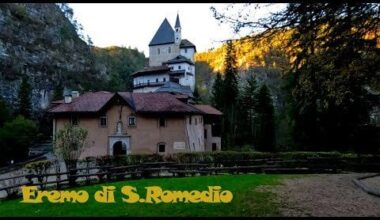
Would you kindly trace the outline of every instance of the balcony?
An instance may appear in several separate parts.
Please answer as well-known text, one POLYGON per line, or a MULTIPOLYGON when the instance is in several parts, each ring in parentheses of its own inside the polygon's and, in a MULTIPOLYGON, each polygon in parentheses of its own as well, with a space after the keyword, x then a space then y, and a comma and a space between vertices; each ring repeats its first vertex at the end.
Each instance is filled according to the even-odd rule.
POLYGON ((133 87, 135 89, 146 87, 152 87, 161 86, 165 84, 167 82, 161 81, 159 82, 152 82, 142 83, 134 84, 133 87))

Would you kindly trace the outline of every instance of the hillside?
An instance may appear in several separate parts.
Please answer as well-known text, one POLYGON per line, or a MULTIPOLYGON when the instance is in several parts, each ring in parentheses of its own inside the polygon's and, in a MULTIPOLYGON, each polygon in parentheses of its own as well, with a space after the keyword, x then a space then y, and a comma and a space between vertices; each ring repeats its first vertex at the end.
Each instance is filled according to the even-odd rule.
MULTIPOLYGON (((75 21, 71 20, 73 11, 68 6, 64 9, 57 4, 44 4, 15 3, 10 4, 0 4, 0 97, 4 98, 13 110, 18 107, 17 96, 22 77, 27 76, 32 88, 32 104, 35 112, 46 109, 53 98, 54 89, 61 93, 63 86, 81 91, 108 89, 109 81, 113 79, 121 84, 125 84, 130 73, 144 66, 145 58, 144 54, 136 50, 128 48, 96 48, 85 42, 78 32, 79 26, 75 21)), ((121 85, 119 89, 127 88, 121 85)))
MULTIPOLYGON (((259 67, 267 67, 285 69, 288 65, 288 59, 285 54, 286 49, 284 46, 284 41, 290 36, 290 32, 280 32, 271 37, 265 37, 258 39, 254 39, 250 37, 245 37, 238 40, 234 40, 233 43, 237 59, 237 65, 240 70, 244 71, 250 68, 259 67)), ((198 62, 206 62, 211 67, 214 72, 219 72, 223 73, 223 65, 224 59, 226 52, 226 44, 223 45, 215 49, 205 52, 197 53, 194 59, 198 62)))

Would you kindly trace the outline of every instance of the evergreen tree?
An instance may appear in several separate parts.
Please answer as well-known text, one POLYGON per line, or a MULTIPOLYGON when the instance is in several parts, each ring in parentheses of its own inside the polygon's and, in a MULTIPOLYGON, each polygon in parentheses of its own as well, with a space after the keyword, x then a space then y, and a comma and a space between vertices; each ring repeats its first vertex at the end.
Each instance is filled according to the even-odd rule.
POLYGON ((32 90, 30 84, 28 83, 28 79, 27 77, 23 77, 18 94, 18 98, 19 106, 18 113, 26 118, 30 118, 31 116, 32 111, 31 98, 31 92, 32 90))
POLYGON ((240 135, 239 136, 239 145, 243 145, 247 144, 252 145, 254 144, 255 124, 254 118, 255 114, 257 82, 253 75, 249 75, 246 80, 241 93, 240 96, 238 108, 239 112, 238 117, 240 135))
POLYGON ((59 83, 59 84, 55 86, 53 94, 53 100, 59 100, 63 98, 63 91, 64 89, 61 83, 59 83))
POLYGON ((0 97, 0 127, 2 127, 3 126, 5 122, 9 121, 11 118, 11 114, 8 107, 6 102, 0 97))
POLYGON ((212 91, 212 104, 218 109, 222 111, 223 111, 224 103, 224 99, 223 90, 224 92, 223 84, 223 80, 221 75, 219 72, 216 74, 216 78, 213 84, 212 91))
POLYGON ((236 57, 234 48, 233 44, 230 39, 227 43, 227 49, 225 58, 224 63, 224 67, 225 75, 224 73, 223 93, 224 103, 223 108, 224 112, 223 123, 223 132, 224 146, 228 148, 234 148, 236 143, 237 121, 237 113, 236 109, 239 91, 238 90, 237 72, 236 63, 236 57))
POLYGON ((257 126, 256 139, 256 145, 258 150, 265 151, 274 151, 275 138, 274 129, 274 111, 273 102, 267 86, 265 84, 260 87, 257 96, 256 105, 255 110, 256 108, 256 122, 257 126))
POLYGON ((291 30, 291 37, 284 42, 289 51, 289 55, 292 60, 289 81, 289 95, 291 93, 290 110, 294 125, 293 133, 296 141, 305 150, 347 150, 348 146, 361 142, 358 134, 368 120, 368 113, 371 107, 369 104, 367 86, 378 85, 380 81, 379 72, 380 67, 379 44, 380 8, 378 4, 370 3, 355 3, 336 2, 315 4, 301 3, 293 3, 288 5, 286 9, 273 14, 267 18, 254 21, 247 19, 248 15, 236 15, 236 19, 214 11, 214 17, 227 22, 233 22, 237 32, 242 27, 264 28, 264 31, 255 36, 255 38, 274 35, 278 30, 291 30))
POLYGON ((194 90, 193 95, 195 103, 199 104, 200 102, 201 104, 201 98, 199 93, 197 84, 196 83, 194 90))

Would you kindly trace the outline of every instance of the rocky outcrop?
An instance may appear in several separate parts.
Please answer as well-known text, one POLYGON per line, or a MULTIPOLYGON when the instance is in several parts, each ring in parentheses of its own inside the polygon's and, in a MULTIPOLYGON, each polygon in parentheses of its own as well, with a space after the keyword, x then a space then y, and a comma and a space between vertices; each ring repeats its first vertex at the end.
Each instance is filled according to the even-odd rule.
POLYGON ((32 102, 34 110, 45 109, 50 103, 54 89, 58 84, 81 90, 86 88, 92 82, 98 81, 104 77, 104 71, 98 70, 104 67, 95 64, 94 57, 91 52, 91 48, 79 37, 73 24, 66 18, 64 14, 56 4, 23 4, 0 4, 0 96, 10 103, 11 108, 17 106, 17 98, 18 90, 22 77, 27 76, 32 87, 32 102))

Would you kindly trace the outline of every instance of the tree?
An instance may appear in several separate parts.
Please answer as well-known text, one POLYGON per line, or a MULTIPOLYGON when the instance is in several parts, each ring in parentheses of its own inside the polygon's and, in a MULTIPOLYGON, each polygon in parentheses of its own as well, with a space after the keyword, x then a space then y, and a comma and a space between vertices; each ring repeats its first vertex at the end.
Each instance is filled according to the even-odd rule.
POLYGON ((218 109, 222 111, 223 111, 224 99, 224 94, 223 96, 224 89, 223 80, 221 75, 219 72, 216 74, 216 78, 213 84, 212 91, 212 104, 218 109))
POLYGON ((289 4, 284 10, 277 12, 266 18, 255 21, 247 20, 245 15, 239 13, 237 20, 215 12, 216 17, 235 24, 236 30, 242 27, 261 28, 265 29, 258 36, 269 34, 274 34, 279 30, 289 30, 293 33, 285 43, 289 49, 289 54, 292 59, 289 81, 289 94, 291 94, 292 112, 291 117, 294 121, 294 136, 299 146, 306 150, 346 150, 355 143, 359 143, 357 134, 361 127, 367 123, 370 106, 368 100, 368 93, 364 87, 371 85, 376 85, 380 81, 379 72, 380 67, 379 44, 380 9, 377 4, 367 3, 348 3, 338 2, 334 3, 321 3, 313 4, 299 3, 289 4))
POLYGON ((198 88, 198 86, 196 83, 193 94, 195 103, 199 104, 201 101, 201 99, 198 88))
POLYGON ((237 115, 236 108, 238 97, 238 84, 237 77, 236 58, 234 48, 232 41, 227 41, 227 49, 224 64, 224 70, 223 93, 223 111, 224 115, 223 120, 223 132, 224 146, 229 148, 234 147, 236 141, 237 123, 237 119, 236 121, 237 115))
POLYGON ((2 127, 7 120, 8 122, 11 118, 11 115, 6 102, 1 98, 0 99, 0 127, 2 127))
MULTIPOLYGON (((73 172, 69 170, 75 169, 79 158, 85 147, 85 141, 87 137, 88 132, 86 129, 75 126, 71 124, 66 124, 64 128, 59 130, 56 135, 54 142, 54 149, 57 155, 59 155, 65 162, 67 169, 71 175, 75 175, 77 171, 73 172)), ((75 179, 69 178, 70 185, 74 185, 75 179)))
POLYGON ((27 77, 23 77, 22 80, 19 90, 18 94, 18 98, 19 106, 18 113, 26 118, 30 118, 32 113, 31 96, 31 92, 32 90, 30 84, 28 83, 28 79, 27 77))
POLYGON ((58 83, 55 87, 54 89, 53 96, 53 100, 58 100, 63 99, 63 94, 64 86, 63 88, 62 83, 58 83))
POLYGON ((33 142, 38 131, 37 126, 32 120, 26 119, 22 116, 19 116, 11 121, 6 122, 2 128, 0 128, 0 146, 1 152, 2 162, 12 160, 21 160, 27 158, 30 146, 33 142))
POLYGON ((241 145, 246 144, 253 146, 255 137, 255 123, 254 119, 256 108, 255 110, 256 102, 257 84, 256 79, 253 75, 249 75, 246 80, 243 86, 242 92, 240 93, 239 104, 237 107, 239 112, 238 116, 239 118, 238 123, 239 121, 239 128, 240 134, 238 139, 241 145))
POLYGON ((256 112, 256 118, 255 122, 257 123, 256 144, 258 150, 265 151, 274 151, 275 137, 274 130, 275 132, 274 119, 274 109, 269 91, 265 84, 260 87, 257 95, 256 108, 255 106, 256 112))

